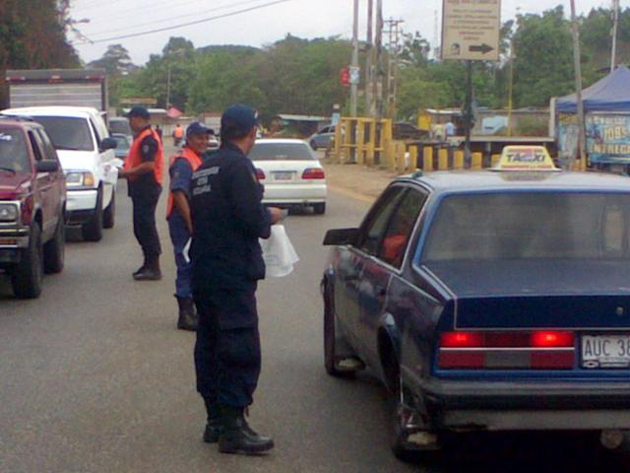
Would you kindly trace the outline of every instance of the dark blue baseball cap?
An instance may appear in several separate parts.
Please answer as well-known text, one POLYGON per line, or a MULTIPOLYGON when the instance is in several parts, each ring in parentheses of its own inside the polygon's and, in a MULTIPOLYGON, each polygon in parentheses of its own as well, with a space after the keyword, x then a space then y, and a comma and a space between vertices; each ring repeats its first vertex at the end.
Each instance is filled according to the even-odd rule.
POLYGON ((186 138, 192 135, 196 135, 211 134, 212 130, 199 121, 195 121, 188 126, 186 130, 186 138))
POLYGON ((225 130, 229 129, 241 133, 247 133, 253 128, 259 125, 257 114, 257 111, 247 105, 239 104, 235 104, 225 110, 221 118, 221 129, 225 130))
POLYGON ((126 114, 127 118, 138 117, 148 120, 150 119, 150 114, 148 110, 144 107, 142 106, 135 106, 126 114))

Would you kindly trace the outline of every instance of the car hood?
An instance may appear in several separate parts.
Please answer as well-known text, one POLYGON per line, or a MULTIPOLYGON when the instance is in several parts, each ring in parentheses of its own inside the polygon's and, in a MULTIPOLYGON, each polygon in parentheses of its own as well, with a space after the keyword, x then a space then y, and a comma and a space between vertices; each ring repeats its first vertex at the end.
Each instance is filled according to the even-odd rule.
POLYGON ((98 165, 98 155, 93 151, 58 150, 57 153, 63 169, 64 171, 73 170, 87 170, 95 173, 98 165))
POLYGON ((31 175, 19 173, 15 174, 0 172, 0 200, 9 199, 13 199, 18 195, 23 193, 28 190, 31 182, 31 175))
POLYGON ((612 295, 630 295, 630 262, 619 260, 560 260, 504 261, 482 262, 478 261, 454 262, 430 262, 423 265, 444 283, 457 298, 479 297, 581 295, 589 294, 612 295))

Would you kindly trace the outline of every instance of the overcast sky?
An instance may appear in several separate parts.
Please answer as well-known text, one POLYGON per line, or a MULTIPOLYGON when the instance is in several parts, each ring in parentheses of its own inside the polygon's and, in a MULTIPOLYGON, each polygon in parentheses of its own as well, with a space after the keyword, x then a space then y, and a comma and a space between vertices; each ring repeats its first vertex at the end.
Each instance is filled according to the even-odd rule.
MULTIPOLYGON (((146 62, 152 53, 160 53, 170 36, 182 36, 191 40, 196 47, 225 44, 249 45, 259 47, 280 40, 288 34, 304 38, 327 37, 337 35, 348 38, 352 36, 352 0, 290 0, 232 16, 189 26, 132 38, 116 39, 111 38, 206 19, 268 4, 275 0, 73 0, 72 17, 76 20, 88 19, 89 23, 77 25, 83 34, 95 43, 89 45, 71 34, 72 39, 82 59, 86 62, 100 58, 109 44, 122 43, 129 51, 133 62, 140 65, 146 62)), ((404 20, 403 29, 408 32, 418 31, 432 43, 435 36, 435 14, 441 12, 442 0, 382 0, 385 18, 393 17, 404 20)), ((569 14, 569 0, 502 0, 502 22, 516 16, 517 5, 521 5, 521 13, 539 13, 561 3, 569 14)), ((576 0, 579 12, 586 12, 595 7, 609 7, 613 0, 576 0)), ((361 37, 365 38, 365 30, 367 11, 367 0, 361 0, 361 37)), ((630 0, 621 0, 622 8, 628 6, 623 4, 630 0)))

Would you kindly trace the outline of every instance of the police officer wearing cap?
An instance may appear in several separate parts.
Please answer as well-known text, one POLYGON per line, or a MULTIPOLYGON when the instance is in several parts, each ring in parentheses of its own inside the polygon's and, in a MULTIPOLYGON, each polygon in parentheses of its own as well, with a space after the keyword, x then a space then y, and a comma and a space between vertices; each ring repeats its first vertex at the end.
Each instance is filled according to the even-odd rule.
POLYGON ((159 237, 156 226, 155 213, 160 194, 162 189, 161 185, 164 162, 163 147, 158 135, 150 126, 150 115, 147 109, 141 106, 136 106, 131 109, 127 116, 134 135, 134 140, 127 156, 123 170, 119 172, 119 177, 128 178, 128 193, 133 203, 133 218, 134 234, 140 245, 144 256, 144 263, 138 270, 133 273, 133 279, 140 281, 161 279, 159 260, 161 249, 159 237))
POLYGON ((177 268, 175 296, 178 302, 179 314, 177 325, 178 329, 195 331, 197 327, 197 315, 194 308, 190 281, 191 264, 185 253, 185 249, 192 235, 192 223, 189 202, 189 191, 192 175, 203 162, 204 156, 209 144, 209 135, 214 131, 199 122, 193 122, 187 128, 185 145, 179 153, 171 158, 169 170, 170 178, 170 191, 167 204, 167 219, 177 268))
POLYGON ((265 208, 261 203, 264 189, 257 179, 254 166, 247 156, 256 141, 257 121, 254 110, 244 105, 233 105, 224 112, 221 119, 221 147, 206 160, 193 175, 191 186, 191 208, 193 227, 193 236, 191 249, 193 294, 199 315, 195 359, 198 391, 204 399, 207 412, 207 423, 203 440, 209 443, 218 442, 220 453, 260 453, 274 448, 272 439, 259 435, 250 428, 245 417, 245 411, 252 403, 261 368, 260 342, 255 294, 258 280, 264 279, 265 271, 259 239, 270 237, 270 226, 280 219, 282 211, 276 208, 265 208))

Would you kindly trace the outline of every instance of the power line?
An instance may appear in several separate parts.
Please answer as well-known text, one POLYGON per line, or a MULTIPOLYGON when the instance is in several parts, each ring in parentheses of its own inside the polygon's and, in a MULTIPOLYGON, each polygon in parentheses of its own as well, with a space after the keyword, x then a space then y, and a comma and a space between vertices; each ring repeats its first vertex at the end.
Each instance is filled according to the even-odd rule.
MULTIPOLYGON (((271 2, 253 7, 219 15, 181 24, 150 30, 142 32, 123 35, 106 38, 94 41, 91 43, 100 43, 136 37, 159 32, 167 31, 184 27, 203 23, 236 15, 253 11, 274 5, 288 2, 293 0, 277 0, 271 2)), ((77 43, 80 44, 88 44, 87 42, 77 43)))
POLYGON ((148 22, 135 24, 131 26, 122 27, 105 31, 87 32, 83 33, 89 37, 100 36, 104 34, 110 34, 116 32, 122 32, 130 30, 134 30, 139 27, 157 24, 190 17, 212 12, 249 4, 258 3, 265 0, 246 0, 235 4, 219 6, 208 10, 168 18, 153 20, 148 22))

